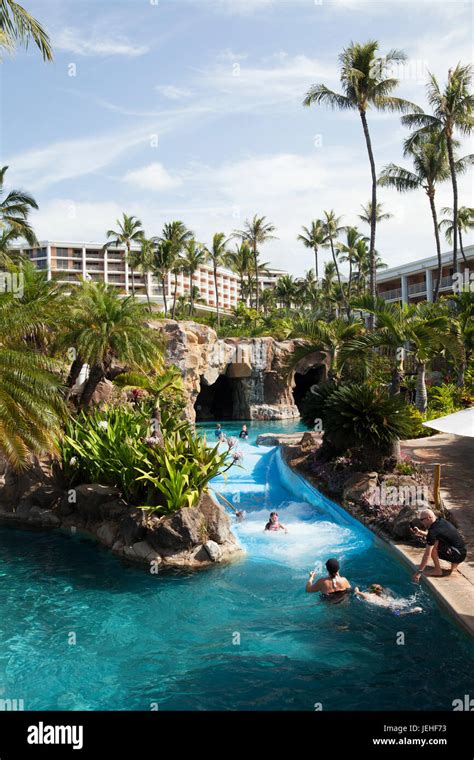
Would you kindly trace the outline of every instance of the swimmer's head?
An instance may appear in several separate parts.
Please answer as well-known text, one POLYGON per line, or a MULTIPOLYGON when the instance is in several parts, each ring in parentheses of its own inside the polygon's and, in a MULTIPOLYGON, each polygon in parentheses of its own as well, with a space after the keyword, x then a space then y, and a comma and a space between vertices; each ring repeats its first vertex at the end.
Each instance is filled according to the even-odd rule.
POLYGON ((333 558, 327 560, 326 564, 326 568, 328 572, 331 577, 335 577, 338 574, 339 570, 339 563, 337 559, 333 558))
POLYGON ((273 522, 277 522, 279 517, 277 512, 274 511, 270 513, 270 521, 273 522))
POLYGON ((383 588, 380 584, 374 583, 369 586, 369 591, 379 596, 383 594, 383 588))

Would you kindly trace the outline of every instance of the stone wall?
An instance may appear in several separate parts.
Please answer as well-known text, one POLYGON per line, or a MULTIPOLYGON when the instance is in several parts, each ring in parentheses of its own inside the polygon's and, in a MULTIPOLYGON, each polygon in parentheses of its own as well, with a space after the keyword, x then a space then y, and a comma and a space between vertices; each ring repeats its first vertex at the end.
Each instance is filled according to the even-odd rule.
MULTIPOLYGON (((271 337, 218 339, 215 331, 207 326, 190 321, 161 320, 152 322, 151 326, 162 331, 165 339, 167 363, 176 365, 181 371, 188 400, 186 416, 193 421, 196 417, 196 402, 202 400, 205 408, 200 410, 200 417, 210 419, 216 416, 234 419, 254 419, 277 420, 299 418, 299 411, 294 402, 292 391, 294 373, 288 374, 286 363, 300 341, 294 340, 278 341, 271 337), (225 414, 213 415, 210 408, 218 388, 227 405, 225 414), (200 394, 204 387, 209 387, 209 392, 200 394)), ((316 352, 298 368, 304 374, 311 367, 320 366, 324 369, 323 376, 327 375, 327 355, 323 352, 316 352)))

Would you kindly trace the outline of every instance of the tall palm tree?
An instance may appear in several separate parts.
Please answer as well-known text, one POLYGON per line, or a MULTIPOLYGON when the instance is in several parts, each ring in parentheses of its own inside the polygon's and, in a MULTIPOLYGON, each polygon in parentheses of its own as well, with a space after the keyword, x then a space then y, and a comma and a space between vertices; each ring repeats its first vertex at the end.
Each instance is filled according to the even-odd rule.
POLYGON ((0 27, 1 33, 0 46, 10 49, 17 44, 27 48, 30 41, 33 41, 39 49, 44 61, 53 61, 53 56, 50 38, 40 23, 19 4, 13 0, 0 0, 0 27))
POLYGON ((258 312, 259 308, 259 298, 260 294, 259 275, 259 264, 258 260, 259 252, 259 246, 271 239, 275 239, 275 236, 272 234, 276 229, 274 225, 265 221, 265 216, 259 217, 255 215, 252 220, 245 221, 243 230, 236 230, 232 236, 247 242, 252 250, 254 267, 254 272, 256 283, 256 294, 255 305, 258 312))
POLYGON ((143 276, 144 280, 149 311, 152 312, 150 296, 149 279, 148 275, 152 272, 155 257, 156 239, 152 238, 147 239, 144 234, 140 239, 141 248, 136 260, 137 265, 143 276))
POLYGON ((165 318, 168 312, 167 299, 167 293, 168 277, 172 269, 174 262, 174 254, 173 245, 171 241, 160 238, 154 238, 154 255, 152 265, 152 271, 161 282, 164 306, 165 318))
POLYGON ((315 261, 315 275, 317 280, 319 278, 318 267, 318 249, 325 244, 327 235, 326 232, 325 224, 322 220, 318 219, 313 221, 310 228, 303 226, 303 234, 299 234, 297 238, 300 241, 308 248, 312 249, 314 251, 315 261))
POLYGON ((134 271, 135 263, 135 256, 131 256, 131 243, 140 241, 144 234, 141 221, 137 217, 123 213, 121 219, 116 219, 117 230, 107 230, 106 237, 109 241, 103 246, 104 250, 113 245, 117 246, 124 245, 126 249, 126 260, 130 266, 131 270, 132 288, 132 295, 135 295, 134 271))
POLYGON ((450 332, 449 318, 443 314, 434 317, 428 310, 429 304, 422 303, 409 306, 407 310, 407 335, 411 352, 414 356, 416 364, 417 374, 415 406, 421 413, 425 413, 427 408, 426 368, 428 363, 443 350, 456 354, 458 344, 453 342, 450 332))
POLYGON ((236 245, 235 250, 228 252, 226 258, 226 264, 234 273, 238 275, 240 283, 240 296, 242 300, 246 301, 244 294, 251 292, 250 284, 252 265, 252 253, 248 243, 244 241, 240 245, 236 245))
POLYGON ((98 385, 108 374, 114 360, 125 362, 131 369, 153 369, 161 356, 161 352, 158 333, 146 326, 148 310, 131 296, 123 298, 118 294, 115 288, 104 283, 83 281, 75 293, 65 322, 61 342, 65 346, 75 346, 77 352, 90 368, 89 376, 84 386, 79 403, 84 407, 88 406, 98 385))
POLYGON ((358 110, 362 125, 369 159, 372 181, 370 233, 370 292, 375 297, 376 291, 375 241, 376 235, 377 183, 375 162, 367 119, 367 111, 372 105, 376 110, 405 112, 411 109, 417 111, 419 107, 405 100, 391 95, 399 83, 396 78, 387 75, 388 67, 406 61, 406 55, 400 50, 391 50, 385 57, 378 56, 379 43, 373 40, 363 44, 352 43, 339 55, 340 77, 343 93, 336 93, 323 84, 312 85, 303 102, 305 106, 324 104, 339 110, 358 110))
POLYGON ((337 243, 337 248, 341 255, 341 261, 349 263, 349 276, 347 288, 347 293, 346 308, 348 319, 351 315, 351 310, 350 301, 352 293, 353 271, 353 265, 360 261, 361 257, 365 251, 366 238, 360 233, 356 227, 348 227, 346 230, 346 243, 337 243))
MULTIPOLYGON (((458 210, 458 228, 460 251, 466 265, 467 265, 467 261, 464 250, 463 241, 463 233, 467 233, 474 228, 474 208, 462 206, 458 210)), ((453 209, 449 207, 443 207, 440 212, 445 215, 449 215, 440 221, 439 226, 440 230, 444 228, 445 234, 445 238, 451 245, 453 241, 454 220, 453 222, 453 209)), ((467 158, 473 158, 472 156, 467 158)))
MULTIPOLYGON (((360 220, 366 223, 370 226, 372 217, 372 204, 370 199, 365 206, 361 204, 362 213, 358 215, 360 220)), ((383 203, 377 203, 375 214, 377 223, 391 219, 393 216, 391 213, 383 211, 383 203)))
POLYGON ((33 197, 26 192, 12 189, 5 195, 4 185, 5 175, 9 167, 5 166, 0 169, 0 231, 2 236, 1 249, 4 258, 8 260, 8 246, 18 239, 24 239, 30 246, 39 245, 36 236, 28 220, 29 215, 32 209, 38 209, 37 203, 33 197))
MULTIPOLYGON (((453 191, 453 219, 457 219, 458 211, 458 192, 454 151, 455 132, 459 131, 462 135, 467 135, 471 132, 474 125, 473 115, 474 103, 474 96, 470 91, 473 70, 470 65, 463 66, 459 62, 453 71, 449 69, 447 83, 442 91, 435 76, 430 73, 427 88, 428 100, 432 110, 432 115, 421 112, 406 115, 402 117, 402 123, 412 128, 419 127, 412 137, 412 141, 416 143, 420 137, 426 138, 426 133, 435 130, 442 133, 446 143, 453 191)), ((457 249, 458 233, 458 228, 456 224, 453 229, 453 266, 454 272, 458 271, 457 249)))
POLYGON ((186 227, 182 221, 177 220, 170 223, 166 223, 163 228, 162 239, 170 242, 173 259, 173 264, 170 270, 174 276, 174 291, 173 296, 172 319, 175 319, 176 302, 178 283, 178 276, 183 270, 181 256, 186 242, 194 237, 194 233, 186 227))
MULTIPOLYGON (((194 314, 194 304, 196 292, 196 288, 193 284, 193 277, 200 267, 206 263, 207 258, 207 254, 204 248, 193 239, 186 241, 184 248, 183 263, 183 268, 189 277, 190 315, 194 314)), ((199 288, 197 290, 198 296, 200 293, 199 288)))
POLYGON ((332 256, 334 268, 334 273, 337 277, 341 301, 345 303, 345 298, 338 264, 336 247, 335 246, 339 234, 347 228, 341 224, 342 217, 337 217, 334 210, 324 211, 323 216, 325 235, 325 241, 322 247, 330 248, 332 256))
POLYGON ((262 307, 264 315, 267 316, 272 311, 275 306, 276 300, 275 292, 274 288, 265 288, 261 295, 260 304, 262 307))
POLYGON ((220 326, 219 296, 218 281, 218 267, 222 266, 226 263, 228 252, 226 248, 226 242, 227 244, 225 233, 221 232, 214 234, 211 247, 210 249, 206 249, 206 254, 213 267, 213 272, 215 289, 217 320, 217 325, 220 326))
POLYGON ((310 306, 314 310, 319 300, 320 294, 320 281, 316 279, 314 272, 311 268, 310 270, 306 272, 304 277, 299 280, 298 285, 298 294, 301 298, 301 302, 310 306))
MULTIPOLYGON (((441 248, 435 198, 437 183, 445 181, 450 178, 450 170, 446 147, 441 135, 433 132, 427 134, 416 143, 408 141, 405 147, 405 155, 412 157, 414 171, 392 164, 387 165, 382 171, 379 180, 381 186, 392 187, 402 193, 421 189, 425 191, 429 201, 433 223, 438 262, 437 279, 433 299, 436 303, 438 297, 442 274, 442 265, 441 248)), ((456 173, 464 171, 472 160, 469 156, 455 162, 456 173)))

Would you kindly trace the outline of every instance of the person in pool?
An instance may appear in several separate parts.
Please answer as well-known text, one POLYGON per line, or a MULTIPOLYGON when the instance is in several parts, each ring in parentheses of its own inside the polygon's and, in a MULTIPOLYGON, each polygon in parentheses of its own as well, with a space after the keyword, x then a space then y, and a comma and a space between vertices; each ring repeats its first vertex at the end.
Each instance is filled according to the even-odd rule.
POLYGON ((220 439, 223 434, 222 428, 220 423, 217 423, 216 426, 214 433, 216 438, 220 439))
POLYGON ((415 607, 404 609, 399 604, 397 607, 397 600, 381 585, 376 583, 372 583, 366 592, 360 591, 358 587, 355 587, 354 592, 358 597, 372 604, 389 609, 398 615, 405 615, 415 613, 419 613, 423 611, 421 607, 415 607))
POLYGON ((334 558, 327 559, 326 566, 328 576, 319 578, 315 583, 314 578, 316 574, 314 570, 310 572, 308 582, 307 580, 305 591, 311 593, 319 591, 324 599, 333 598, 334 594, 340 597, 352 588, 347 578, 343 577, 339 573, 340 566, 338 560, 334 558))
POLYGON ((243 424, 242 428, 239 435, 239 438, 244 439, 248 438, 248 430, 247 425, 243 424))
POLYGON ((279 517, 277 512, 274 511, 270 513, 270 518, 265 527, 265 531, 270 531, 274 532, 282 530, 287 534, 287 529, 279 521, 278 517, 279 517))

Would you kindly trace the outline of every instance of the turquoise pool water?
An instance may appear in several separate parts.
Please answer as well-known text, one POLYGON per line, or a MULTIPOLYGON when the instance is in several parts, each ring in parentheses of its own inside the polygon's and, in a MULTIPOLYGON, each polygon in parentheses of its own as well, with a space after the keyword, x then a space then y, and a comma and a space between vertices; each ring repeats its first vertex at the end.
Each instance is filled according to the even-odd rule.
MULTIPOLYGON (((272 421, 242 421, 222 422, 221 426, 226 435, 238 437, 244 423, 247 424, 249 435, 247 442, 254 444, 257 438, 260 434, 276 432, 287 433, 299 432, 303 433, 308 429, 300 419, 295 420, 272 421)), ((197 422, 197 430, 206 436, 210 443, 215 442, 215 434, 216 422, 197 422)))
POLYGON ((316 702, 326 710, 451 709, 452 700, 473 692, 474 646, 419 586, 411 584, 408 572, 374 541, 374 537, 325 499, 307 491, 301 480, 290 480, 279 464, 276 449, 264 449, 243 443, 243 467, 231 470, 227 478, 216 479, 215 487, 247 511, 247 519, 234 528, 248 554, 236 564, 196 572, 168 572, 155 576, 127 567, 91 543, 77 538, 2 529, 0 533, 0 698, 23 699, 25 709, 149 710, 156 702, 161 710, 313 710, 316 702), (356 585, 379 580, 410 604, 422 605, 424 613, 401 618, 384 610, 374 609, 354 598, 338 606, 321 602, 316 595, 303 593, 309 568, 333 555, 340 559, 344 573, 356 585), (289 534, 270 535, 262 531, 270 508, 277 508, 289 534), (404 646, 396 643, 404 633, 404 646))

